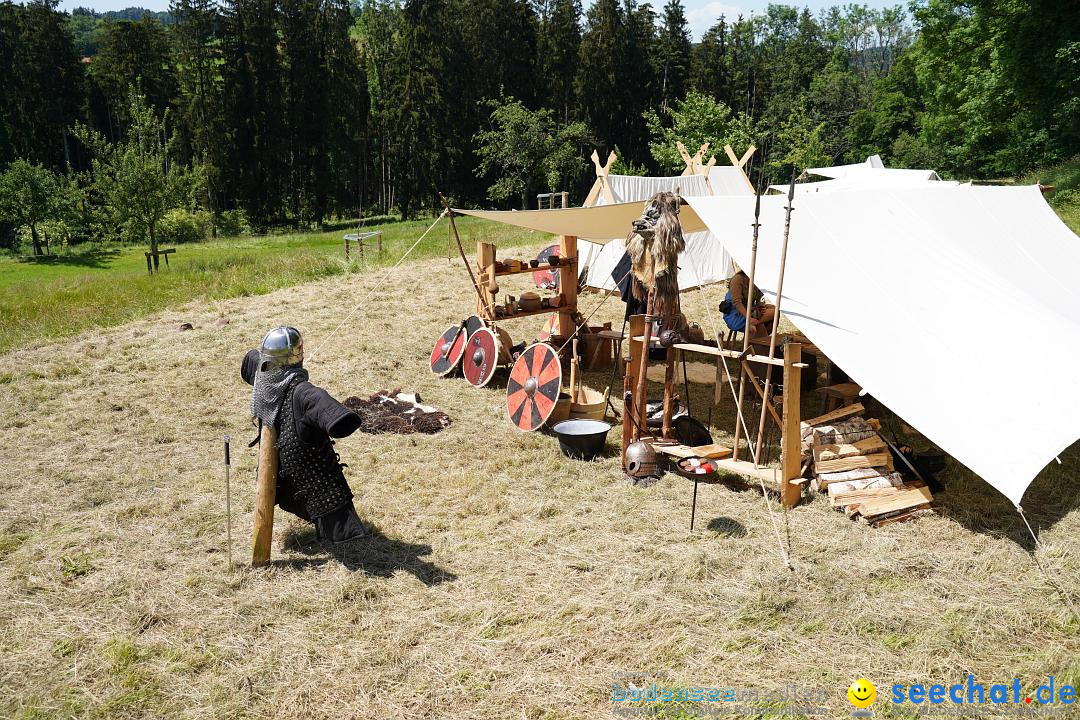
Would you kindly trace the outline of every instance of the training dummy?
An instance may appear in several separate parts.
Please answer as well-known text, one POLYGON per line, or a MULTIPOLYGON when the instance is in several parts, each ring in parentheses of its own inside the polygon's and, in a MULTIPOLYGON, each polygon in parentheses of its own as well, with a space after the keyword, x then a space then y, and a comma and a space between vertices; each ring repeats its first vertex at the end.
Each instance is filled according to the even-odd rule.
POLYGON ((251 410, 253 423, 276 428, 279 460, 275 503, 284 510, 314 523, 318 538, 333 542, 341 542, 363 535, 365 531, 353 505, 353 495, 346 480, 332 438, 348 437, 360 427, 362 420, 360 416, 337 401, 324 390, 308 382, 308 372, 303 367, 303 341, 299 331, 292 327, 278 327, 266 334, 259 349, 249 351, 242 360, 241 377, 253 387, 251 410))

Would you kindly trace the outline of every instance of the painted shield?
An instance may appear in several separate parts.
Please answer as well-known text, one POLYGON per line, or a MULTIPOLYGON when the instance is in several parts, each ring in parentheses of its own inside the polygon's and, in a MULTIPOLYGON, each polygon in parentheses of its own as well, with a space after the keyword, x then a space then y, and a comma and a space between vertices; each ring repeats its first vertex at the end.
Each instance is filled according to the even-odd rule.
POLYGON ((486 324, 480 316, 476 315, 472 315, 465 319, 464 323, 466 331, 466 338, 471 338, 476 331, 487 326, 486 324))
POLYGON ((462 362, 463 373, 467 381, 476 387, 483 387, 491 380, 499 361, 499 355, 498 342, 494 333, 486 328, 479 328, 467 339, 464 355, 462 362))
POLYGON ((431 353, 429 363, 432 372, 441 377, 450 374, 459 364, 462 358, 466 340, 466 333, 461 325, 452 325, 445 330, 436 343, 431 353))
POLYGON ((545 342, 558 332, 558 323, 559 313, 552 313, 552 314, 545 323, 537 338, 538 342, 545 342))
POLYGON ((557 289, 559 285, 559 279, 560 275, 558 269, 551 268, 548 264, 548 258, 552 256, 560 256, 560 245, 551 245, 541 251, 537 258, 540 264, 540 268, 533 272, 532 275, 536 287, 543 289, 557 289))
POLYGON ((542 343, 536 343, 525 349, 512 368, 507 387, 507 412, 511 422, 521 431, 532 431, 542 427, 554 410, 561 390, 562 378, 562 368, 557 354, 552 346, 542 343))

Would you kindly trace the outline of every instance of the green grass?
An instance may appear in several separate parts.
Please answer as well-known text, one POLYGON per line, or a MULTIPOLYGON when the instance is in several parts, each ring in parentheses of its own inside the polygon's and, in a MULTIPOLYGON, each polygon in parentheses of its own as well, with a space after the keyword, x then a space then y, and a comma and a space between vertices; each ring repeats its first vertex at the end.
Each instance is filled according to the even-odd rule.
MULTIPOLYGON (((388 266, 395 263, 432 222, 431 218, 363 228, 383 230, 383 256, 369 248, 362 262, 357 259, 354 244, 352 262, 344 261, 342 235, 353 230, 340 229, 324 232, 245 238, 229 238, 179 246, 168 267, 153 276, 147 274, 143 247, 97 248, 44 258, 22 257, 0 257, 0 353, 38 340, 69 336, 90 328, 118 325, 190 300, 210 300, 262 294, 291 285, 366 268, 388 266)), ((540 234, 465 217, 456 220, 467 253, 471 256, 478 238, 507 246, 538 242, 540 234)), ((410 255, 410 259, 438 257, 447 252, 447 223, 443 220, 410 255)))
POLYGON ((1075 233, 1080 234, 1080 155, 1070 160, 1055 166, 1034 171, 1022 179, 1021 183, 1033 183, 1038 182, 1045 185, 1053 186, 1054 190, 1047 195, 1048 201, 1062 219, 1075 233))

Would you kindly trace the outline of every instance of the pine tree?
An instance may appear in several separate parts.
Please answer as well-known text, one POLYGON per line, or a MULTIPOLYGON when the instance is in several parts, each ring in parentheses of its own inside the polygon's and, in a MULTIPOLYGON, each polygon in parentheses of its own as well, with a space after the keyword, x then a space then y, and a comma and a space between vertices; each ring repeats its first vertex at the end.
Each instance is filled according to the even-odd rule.
POLYGON ((701 41, 693 49, 689 84, 692 89, 711 96, 729 106, 731 100, 729 71, 727 51, 728 29, 725 17, 721 15, 719 19, 703 36, 701 41))
POLYGON ((574 76, 577 67, 582 36, 580 18, 582 9, 580 0, 554 0, 550 14, 543 19, 540 37, 540 46, 544 103, 554 107, 559 118, 564 123, 569 122, 575 103, 574 76))
POLYGON ((283 138, 283 73, 278 54, 278 35, 276 25, 278 7, 275 0, 228 0, 223 15, 223 112, 227 152, 224 181, 235 202, 244 209, 255 228, 264 229, 282 218, 285 145, 283 138))
POLYGON ((221 63, 221 51, 216 30, 220 17, 215 0, 173 0, 170 10, 176 21, 173 31, 180 95, 178 99, 179 128, 182 134, 188 162, 198 162, 206 178, 206 206, 217 215, 220 210, 221 178, 223 156, 221 102, 221 80, 218 68, 221 63))
POLYGON ((84 94, 82 66, 74 50, 73 39, 64 21, 64 15, 56 11, 56 0, 33 0, 22 9, 20 21, 20 40, 15 49, 16 85, 17 99, 11 114, 18 119, 19 127, 14 134, 16 155, 44 164, 49 169, 66 170, 73 169, 74 157, 69 128, 79 117, 84 94))
POLYGON ((575 81, 582 115, 601 141, 611 146, 621 143, 623 125, 620 117, 629 110, 624 106, 623 65, 628 41, 625 14, 618 0, 596 0, 587 12, 585 28, 580 45, 578 71, 575 81))
POLYGON ((447 138, 447 96, 444 88, 448 58, 446 7, 442 0, 407 0, 403 8, 400 27, 396 37, 393 55, 385 70, 384 120, 389 131, 387 155, 398 206, 405 217, 411 217, 433 191, 448 159, 447 138))
POLYGON ((129 120, 127 113, 130 88, 136 87, 154 109, 160 114, 171 107, 178 91, 178 86, 169 38, 160 22, 148 15, 137 21, 105 22, 100 52, 90 65, 90 75, 94 91, 99 93, 107 115, 98 122, 114 142, 121 136, 129 120))
POLYGON ((691 55, 690 33, 682 0, 668 0, 663 9, 663 21, 657 44, 657 53, 659 58, 661 87, 660 92, 661 108, 667 108, 675 101, 685 97, 690 69, 691 55))

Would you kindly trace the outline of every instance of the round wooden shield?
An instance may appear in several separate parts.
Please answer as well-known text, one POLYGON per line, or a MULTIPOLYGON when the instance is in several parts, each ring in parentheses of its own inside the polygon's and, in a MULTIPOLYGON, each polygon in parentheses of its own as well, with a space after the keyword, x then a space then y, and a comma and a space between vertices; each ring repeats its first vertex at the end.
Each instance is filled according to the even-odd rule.
POLYGON ((513 341, 508 332, 501 327, 493 327, 499 343, 499 364, 508 364, 511 359, 511 350, 513 346, 513 341))
POLYGON ((559 313, 552 313, 552 314, 545 323, 537 338, 538 342, 545 342, 558 332, 558 323, 559 313))
POLYGON ((462 358, 466 340, 466 334, 461 325, 452 325, 446 329, 434 346, 429 361, 431 371, 441 377, 450 374, 459 364, 462 358))
POLYGON ((465 319, 464 323, 466 331, 466 338, 470 338, 477 330, 486 327, 486 324, 480 316, 476 315, 472 315, 465 319))
POLYGON ((552 346, 542 343, 535 343, 525 349, 512 368, 507 387, 507 412, 511 422, 521 431, 532 431, 542 427, 554 410, 561 390, 562 368, 557 354, 552 346))
POLYGON ((551 268, 548 262, 548 258, 554 256, 560 256, 560 245, 551 245, 541 251, 538 255, 537 259, 540 264, 539 268, 531 274, 536 286, 541 289, 558 289, 560 275, 558 270, 551 268))
POLYGON ((467 339, 462 364, 463 373, 467 381, 475 387, 484 387, 491 379, 499 362, 499 350, 497 338, 493 332, 486 328, 479 328, 467 339))

